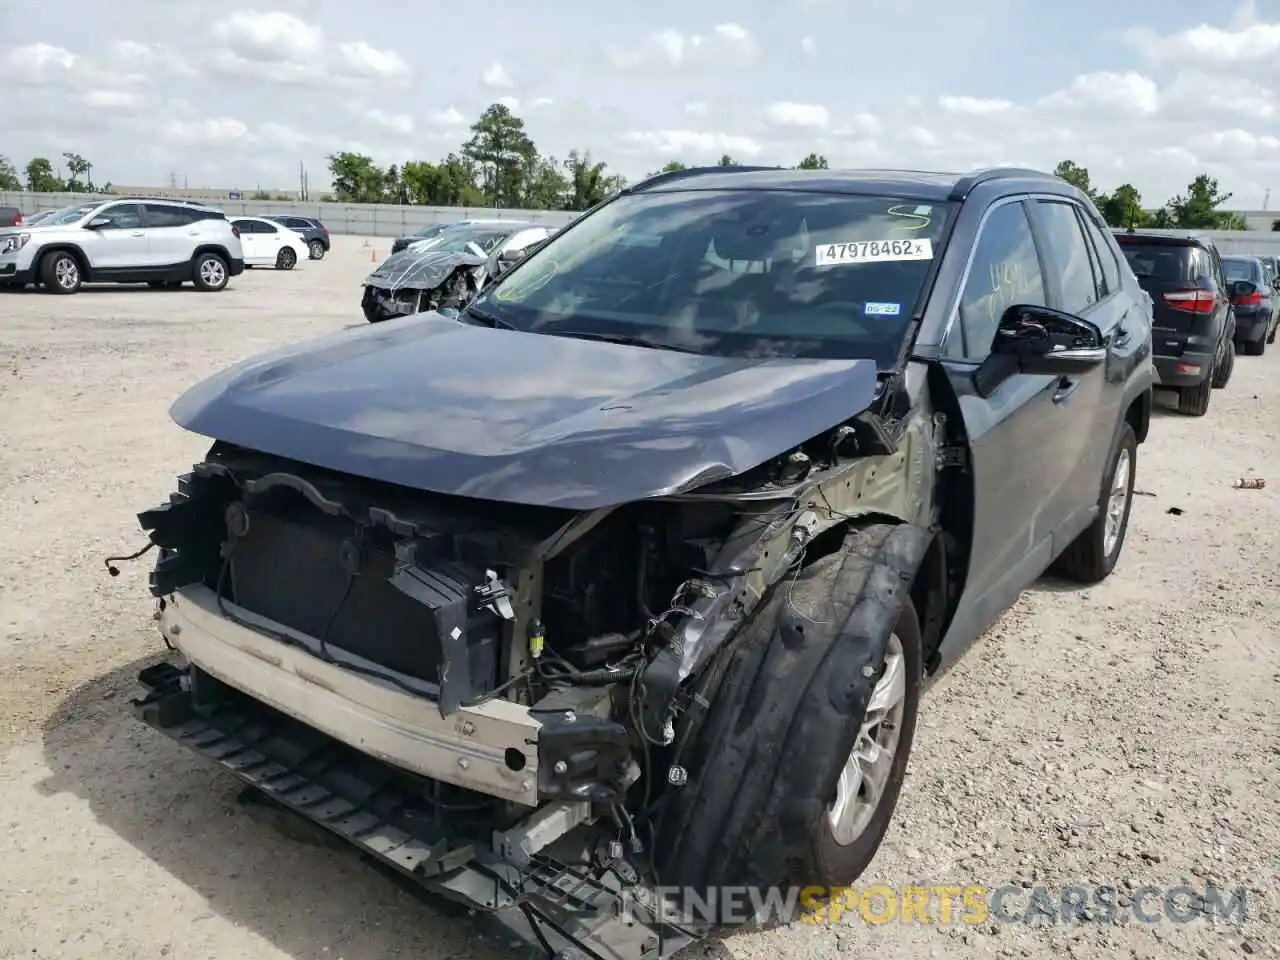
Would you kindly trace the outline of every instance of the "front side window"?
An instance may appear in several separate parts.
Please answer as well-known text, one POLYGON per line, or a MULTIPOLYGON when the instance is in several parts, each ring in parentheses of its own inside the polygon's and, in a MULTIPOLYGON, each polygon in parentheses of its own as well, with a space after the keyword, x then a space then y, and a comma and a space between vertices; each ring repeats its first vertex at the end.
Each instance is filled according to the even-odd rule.
POLYGON ((959 304, 959 318, 962 341, 957 345, 954 331, 948 336, 948 354, 979 361, 987 356, 994 341, 996 329, 1005 311, 1012 305, 1046 305, 1044 280, 1035 242, 1023 202, 1005 203, 992 211, 983 225, 959 304))
POLYGON ((628 337, 663 346, 711 354, 755 357, 872 358, 884 369, 895 363, 911 318, 921 304, 952 206, 893 198, 794 191, 686 191, 623 195, 549 239, 476 302, 476 309, 516 328, 536 332, 628 337))
POLYGON ((100 210, 91 220, 106 220, 106 224, 98 229, 105 230, 137 230, 143 227, 143 214, 141 206, 137 204, 116 204, 100 210))

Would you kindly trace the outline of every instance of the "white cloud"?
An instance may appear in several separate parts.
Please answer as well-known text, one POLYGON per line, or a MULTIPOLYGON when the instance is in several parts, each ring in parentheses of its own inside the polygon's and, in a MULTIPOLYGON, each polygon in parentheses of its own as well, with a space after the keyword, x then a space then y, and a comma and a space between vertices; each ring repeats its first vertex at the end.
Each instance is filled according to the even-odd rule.
POLYGON ((511 88, 515 86, 514 81, 501 63, 495 62, 486 69, 482 76, 482 80, 486 86, 493 88, 511 88))
POLYGON ((518 112, 520 109, 520 101, 518 98, 511 96, 503 96, 497 101, 514 113, 518 112))
MULTIPOLYGON (((474 10, 373 3, 357 21, 316 0, 237 0, 213 12, 192 0, 160 0, 122 0, 116 5, 80 5, 58 24, 42 16, 8 17, 0 34, 0 147, 20 167, 31 157, 74 151, 93 161, 95 177, 121 183, 164 183, 172 172, 194 184, 261 184, 264 189, 288 189, 303 162, 319 190, 332 151, 365 152, 381 163, 439 159, 467 139, 469 125, 495 101, 515 108, 541 151, 557 156, 584 149, 633 179, 671 159, 712 164, 723 154, 762 163, 793 164, 811 151, 825 155, 833 166, 897 166, 957 170, 1013 160, 1043 169, 1073 158, 1105 189, 1130 180, 1154 203, 1183 190, 1191 176, 1208 171, 1240 204, 1259 206, 1266 188, 1280 189, 1280 19, 1273 2, 1228 6, 1208 24, 1187 16, 1172 30, 1137 24, 1116 34, 1090 0, 1052 32, 1007 14, 1014 0, 985 0, 961 12, 941 0, 790 0, 776 7, 696 8, 647 34, 605 24, 623 21, 614 0, 602 0, 587 31, 567 10, 510 7, 502 29, 521 39, 476 58, 474 45, 422 39, 474 36, 474 10), (1063 48, 1094 51, 1078 77, 1061 65, 1063 48), (985 63, 980 89, 956 84, 969 62, 985 63), (858 39, 856 70, 840 44, 826 37, 858 39), (1010 48, 1025 52, 1014 65, 1003 54, 1010 48), (882 39, 911 36, 910 49, 882 39)), ((1162 22, 1179 20, 1176 4, 1162 14, 1162 22)))
POLYGON ((686 34, 674 29, 664 29, 651 34, 633 46, 610 46, 607 51, 615 67, 624 70, 687 68, 725 66, 748 66, 757 62, 763 51, 750 30, 738 23, 720 23, 707 34, 686 34))
POLYGON ((786 126, 810 128, 825 128, 830 120, 830 112, 825 106, 787 102, 776 102, 766 108, 766 116, 770 123, 780 126, 786 126))
POLYGON ((939 98, 939 104, 946 112, 975 116, 981 116, 1004 112, 1013 108, 1014 104, 1010 101, 1002 99, 986 99, 967 96, 954 96, 944 95, 939 98))

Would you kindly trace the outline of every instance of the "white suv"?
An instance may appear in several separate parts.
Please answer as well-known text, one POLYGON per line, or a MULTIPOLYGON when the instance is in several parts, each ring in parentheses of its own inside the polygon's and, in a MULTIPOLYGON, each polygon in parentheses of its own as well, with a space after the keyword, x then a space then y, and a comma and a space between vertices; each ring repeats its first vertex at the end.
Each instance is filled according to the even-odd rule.
POLYGON ((244 255, 239 234, 220 210, 185 202, 137 198, 115 198, 82 203, 59 210, 33 227, 0 230, 0 286, 19 287, 34 283, 55 294, 75 294, 83 283, 147 283, 153 287, 175 287, 190 281, 200 290, 219 291, 244 270, 244 255))

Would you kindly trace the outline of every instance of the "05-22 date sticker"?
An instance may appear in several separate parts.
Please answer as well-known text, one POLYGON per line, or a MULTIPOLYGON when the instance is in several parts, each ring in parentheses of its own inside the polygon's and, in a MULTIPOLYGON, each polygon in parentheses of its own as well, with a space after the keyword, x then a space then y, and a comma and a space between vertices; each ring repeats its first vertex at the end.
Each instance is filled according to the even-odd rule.
POLYGON ((898 239, 821 244, 816 247, 816 266, 883 262, 933 260, 933 250, 931 241, 927 239, 905 239, 898 239))

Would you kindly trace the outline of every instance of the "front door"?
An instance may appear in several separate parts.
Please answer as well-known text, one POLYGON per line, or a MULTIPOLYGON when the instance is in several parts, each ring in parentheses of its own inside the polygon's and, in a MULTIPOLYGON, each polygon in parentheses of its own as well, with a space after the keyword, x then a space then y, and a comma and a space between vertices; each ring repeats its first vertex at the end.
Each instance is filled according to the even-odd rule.
POLYGON ((966 585, 942 651, 943 662, 953 660, 965 646, 988 627, 1053 560, 1053 534, 1065 518, 1062 489, 1072 468, 1057 444, 1058 433, 1074 428, 1076 391, 1056 376, 1016 374, 1002 382, 990 397, 978 396, 972 376, 990 351, 1001 316, 1014 304, 1052 305, 1049 282, 1026 208, 1034 201, 1016 198, 997 202, 987 216, 978 235, 974 257, 944 344, 942 364, 957 400, 971 453, 973 491, 972 544, 966 585))
POLYGON ((141 205, 136 203, 117 203, 101 209, 92 219, 108 221, 88 231, 83 244, 92 272, 105 277, 149 266, 150 262, 149 242, 141 205))

